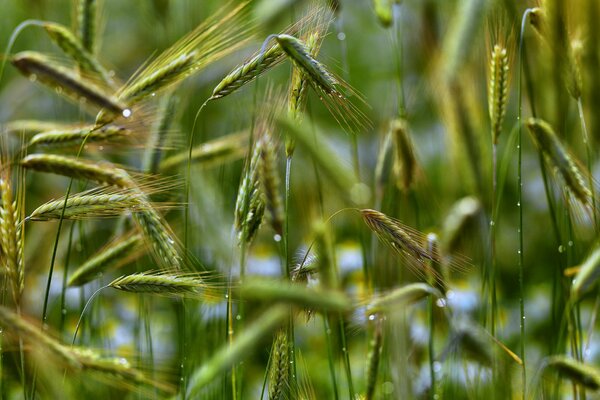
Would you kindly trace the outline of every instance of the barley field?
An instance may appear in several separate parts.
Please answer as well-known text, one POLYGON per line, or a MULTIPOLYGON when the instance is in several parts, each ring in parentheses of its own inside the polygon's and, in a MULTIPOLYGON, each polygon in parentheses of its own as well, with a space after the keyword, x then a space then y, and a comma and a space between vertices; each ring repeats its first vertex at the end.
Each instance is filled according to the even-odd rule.
POLYGON ((600 2, 596 0, 197 0, 0 0, 0 397, 4 399, 600 399, 600 286, 599 156, 600 130, 600 2))

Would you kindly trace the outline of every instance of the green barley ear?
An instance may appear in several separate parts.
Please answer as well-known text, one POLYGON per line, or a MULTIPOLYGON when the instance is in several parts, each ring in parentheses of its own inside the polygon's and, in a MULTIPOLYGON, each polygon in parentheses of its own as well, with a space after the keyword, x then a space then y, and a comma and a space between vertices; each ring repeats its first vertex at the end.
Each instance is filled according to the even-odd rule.
POLYGON ((147 184, 141 187, 117 188, 110 186, 97 187, 83 192, 71 194, 65 203, 65 198, 48 201, 32 211, 26 220, 43 221, 63 218, 66 219, 79 220, 95 218, 106 218, 118 216, 127 213, 149 212, 148 206, 157 209, 166 209, 174 205, 169 203, 151 203, 147 202, 147 196, 159 192, 165 192, 167 188, 171 188, 175 185, 170 185, 160 179, 157 183, 147 184))
POLYGON ((480 230, 480 224, 483 220, 483 210, 480 202, 476 197, 468 196, 457 201, 452 207, 444 221, 442 233, 442 237, 443 241, 442 246, 445 254, 456 254, 464 237, 470 234, 471 232, 480 230))
POLYGON ((133 139, 134 132, 123 126, 110 124, 98 128, 93 125, 68 129, 56 129, 40 132, 33 136, 27 146, 61 147, 80 146, 85 139, 86 144, 111 144, 124 143, 133 139))
POLYGON ((118 187, 127 188, 131 187, 131 182, 127 173, 123 170, 115 167, 109 163, 98 163, 73 157, 49 154, 31 154, 21 160, 21 164, 24 168, 42 172, 47 172, 83 180, 90 180, 102 184, 114 185, 118 187))
POLYGON ((397 186, 402 190, 406 192, 412 188, 416 181, 419 169, 414 145, 409 130, 407 121, 401 119, 397 119, 392 122, 391 128, 395 151, 393 171, 397 179, 397 186))
POLYGON ((373 5, 375 13, 378 19, 382 26, 387 28, 391 26, 393 21, 393 6, 394 0, 373 0, 373 5))
MULTIPOLYGON (((234 69, 221 80, 213 90, 212 94, 209 100, 215 100, 226 96, 238 90, 256 79, 261 75, 281 64, 285 59, 285 54, 279 45, 274 44, 264 49, 262 49, 234 69)), ((293 35, 311 29, 317 29, 321 26, 325 25, 322 21, 326 20, 327 10, 323 7, 316 7, 308 12, 305 16, 296 23, 286 29, 283 33, 291 34, 293 35)))
POLYGON ((161 160, 166 147, 169 143, 174 132, 175 121, 180 102, 179 97, 171 93, 163 97, 160 104, 157 121, 152 125, 152 129, 146 143, 146 150, 144 154, 143 164, 143 170, 147 173, 154 174, 158 174, 161 160))
POLYGON ((289 307, 284 305, 278 304, 273 306, 261 313, 260 317, 248 324, 245 328, 234 340, 231 344, 227 344, 217 350, 212 357, 195 370, 190 377, 187 394, 186 398, 198 398, 198 395, 204 387, 212 382, 217 376, 225 371, 238 362, 243 360, 256 349, 262 340, 272 335, 274 331, 279 330, 284 321, 289 320, 289 307))
POLYGON ((95 54, 97 39, 96 41, 97 21, 97 0, 77 0, 77 7, 76 11, 77 17, 77 31, 79 39, 86 50, 91 54, 95 54))
MULTIPOLYGON (((246 44, 248 38, 244 38, 249 31, 246 16, 248 9, 248 2, 244 1, 230 11, 223 8, 160 54, 156 59, 149 63, 133 76, 118 92, 118 99, 131 107, 156 93, 166 90, 191 75, 200 71, 210 64, 237 50, 246 44)), ((96 119, 96 124, 102 126, 113 119, 101 110, 96 119)))
POLYGON ((0 161, 0 267, 4 275, 8 277, 12 295, 15 305, 20 304, 20 298, 24 288, 24 260, 23 255, 24 235, 23 226, 20 222, 21 214, 21 208, 19 202, 15 197, 11 178, 10 169, 0 161))
POLYGON ((578 163, 574 157, 563 145, 551 126, 546 122, 540 119, 531 118, 526 121, 526 125, 537 147, 542 152, 545 161, 557 174, 564 183, 564 187, 567 194, 571 196, 586 210, 593 212, 593 197, 592 190, 589 186, 588 172, 578 163))
POLYGON ((139 226, 152 249, 157 262, 165 269, 179 269, 183 261, 180 254, 181 250, 174 234, 168 224, 149 200, 144 188, 140 188, 127 172, 108 163, 97 163, 72 157, 44 154, 32 154, 21 160, 21 166, 38 171, 58 174, 77 179, 91 180, 100 184, 112 185, 120 188, 130 190, 139 199, 135 207, 137 211, 133 213, 133 218, 139 226))
POLYGON ((392 314, 407 304, 413 304, 429 296, 433 296, 437 299, 443 298, 443 294, 437 289, 425 283, 411 283, 384 293, 374 296, 369 300, 365 311, 367 315, 384 314, 392 314))
POLYGON ((7 134, 14 135, 19 135, 23 134, 27 137, 40 132, 56 130, 60 130, 64 131, 71 130, 78 128, 81 128, 81 124, 76 124, 64 122, 52 121, 45 121, 24 119, 26 120, 16 120, 8 122, 4 125, 4 130, 7 134))
POLYGON ((33 81, 39 82, 51 88, 57 93, 63 94, 80 104, 83 99, 90 103, 105 110, 105 114, 113 119, 118 116, 129 117, 131 113, 120 100, 109 94, 94 83, 80 76, 78 72, 72 69, 60 65, 43 54, 31 51, 24 51, 10 57, 11 63, 23 74, 33 81))
POLYGON ((369 349, 367 357, 367 365, 366 369, 367 379, 367 387, 365 393, 365 400, 372 400, 374 397, 377 384, 379 369, 383 346, 383 325, 384 319, 383 317, 374 315, 372 320, 373 328, 372 338, 369 343, 369 349))
POLYGON ((284 215, 283 204, 280 192, 280 181, 278 171, 276 152, 276 146, 270 133, 266 132, 257 140, 257 145, 260 150, 259 174, 262 185, 262 189, 264 194, 265 205, 268 212, 268 218, 271 225, 276 234, 280 237, 283 235, 284 215))
POLYGON ((330 73, 326 66, 320 62, 312 55, 309 47, 304 41, 291 35, 283 34, 273 36, 275 40, 298 69, 302 70, 308 82, 318 94, 320 99, 329 110, 332 115, 342 127, 352 133, 357 133, 371 125, 368 118, 351 102, 346 94, 357 97, 364 103, 364 100, 359 96, 344 82, 330 73))
MULTIPOLYGON (((249 135, 247 130, 217 138, 201 144, 193 148, 191 160, 194 164, 202 166, 206 168, 213 167, 238 160, 244 157, 248 150, 248 145, 249 135)), ((159 165, 160 172, 169 172, 186 163, 188 159, 188 150, 173 155, 162 160, 159 165)))
POLYGON ((488 85, 488 105, 491 124, 492 139, 494 144, 497 144, 500 135, 502 131, 502 126, 505 114, 508 99, 509 77, 509 61, 507 49, 499 44, 495 44, 491 54, 489 63, 490 67, 490 75, 488 85))
POLYGON ((573 46, 574 41, 569 39, 566 30, 565 21, 562 15, 557 15, 558 13, 562 14, 562 10, 560 10, 554 5, 554 9, 550 17, 544 8, 535 7, 530 14, 529 22, 542 42, 549 47, 559 65, 561 78, 562 78, 569 94, 577 101, 581 96, 582 88, 582 79, 580 65, 578 57, 579 46, 573 46))
POLYGON ((447 33, 442 52, 440 65, 442 68, 443 77, 446 83, 451 83, 455 78, 458 72, 466 62, 475 43, 473 38, 478 37, 480 29, 487 13, 488 5, 492 2, 488 0, 465 0, 456 4, 457 8, 447 33))
POLYGON ((555 371, 560 378, 572 380, 572 382, 592 391, 596 391, 600 389, 600 370, 595 366, 583 363, 565 356, 551 356, 543 360, 542 365, 542 372, 555 371))
POLYGON ((264 196, 260 182, 259 173, 259 167, 261 151, 260 143, 256 142, 254 148, 250 161, 245 170, 238 192, 235 210, 235 226, 238 233, 238 238, 240 243, 250 243, 256 235, 263 219, 265 208, 264 196))
POLYGON ((242 64, 237 67, 221 80, 213 90, 212 94, 209 100, 215 100, 226 96, 236 91, 247 84, 253 81, 264 73, 282 63, 286 57, 278 45, 272 45, 266 51, 257 53, 242 64))
MULTIPOLYGON (((314 311, 335 312, 348 312, 352 307, 352 303, 346 295, 338 291, 327 289, 330 283, 335 284, 330 277, 328 282, 323 281, 323 286, 319 288, 308 287, 302 283, 294 282, 294 283, 271 279, 251 277, 246 279, 239 288, 240 297, 249 301, 259 301, 267 304, 280 303, 287 303, 306 310, 310 313, 314 311)), ((322 264, 322 268, 328 268, 333 269, 330 265, 322 264)), ((320 276, 327 276, 328 274, 323 275, 322 270, 320 276)), ((328 260, 332 260, 332 256, 329 256, 328 260)), ((320 247, 318 252, 322 253, 320 247)), ((320 258, 325 259, 326 255, 320 258)))
MULTIPOLYGON (((291 118, 295 120, 301 120, 307 100, 308 78, 305 72, 300 68, 293 68, 288 98, 288 112, 291 118)), ((322 40, 322 33, 314 32, 307 38, 307 48, 311 56, 316 57, 319 51, 322 40)), ((290 158, 293 154, 295 149, 295 141, 292 137, 286 136, 286 156, 290 158)))
POLYGON ((600 246, 596 246, 579 267, 577 274, 575 275, 571 289, 571 296, 573 303, 579 300, 596 285, 600 276, 600 246))
POLYGON ((129 233, 112 241, 93 255, 87 260, 70 275, 67 286, 72 287, 82 286, 108 271, 118 268, 137 258, 143 254, 145 248, 142 234, 133 234, 129 233))
POLYGON ((333 246, 333 240, 331 231, 326 223, 321 220, 314 225, 315 242, 317 254, 317 266, 321 283, 324 288, 337 288, 339 284, 338 278, 338 274, 336 257, 333 246))
POLYGON ((113 81, 109 73, 100 63, 89 49, 66 27, 57 23, 51 22, 43 22, 43 27, 53 42, 66 54, 74 60, 83 72, 97 74, 105 84, 112 85, 113 81))
POLYGON ((137 293, 147 293, 165 296, 189 296, 196 297, 202 294, 207 285, 201 277, 197 274, 174 271, 146 271, 122 276, 114 280, 106 286, 123 291, 137 293))
MULTIPOLYGON (((132 367, 125 358, 105 357, 89 348, 82 348, 67 346, 48 334, 40 327, 34 325, 21 316, 0 305, 0 326, 4 332, 16 335, 15 344, 22 340, 32 349, 41 351, 46 356, 50 355, 56 357, 71 371, 92 373, 110 384, 115 386, 140 385, 150 385, 166 392, 174 391, 171 386, 153 380, 140 371, 132 367)), ((47 362, 49 358, 45 357, 43 361, 47 362)))
POLYGON ((429 250, 426 246, 426 236, 412 228, 406 226, 399 221, 384 214, 378 211, 370 209, 362 209, 360 212, 365 223, 378 238, 382 242, 393 250, 402 260, 410 270, 423 280, 427 280, 429 276, 434 276, 437 280, 442 279, 437 272, 432 270, 428 264, 429 261, 440 262, 441 258, 439 253, 429 250))
POLYGON ((284 329, 280 329, 275 335, 271 348, 271 353, 269 367, 269 400, 278 400, 283 399, 285 391, 290 384, 289 379, 289 363, 288 365, 289 353, 288 349, 289 345, 287 331, 284 329))

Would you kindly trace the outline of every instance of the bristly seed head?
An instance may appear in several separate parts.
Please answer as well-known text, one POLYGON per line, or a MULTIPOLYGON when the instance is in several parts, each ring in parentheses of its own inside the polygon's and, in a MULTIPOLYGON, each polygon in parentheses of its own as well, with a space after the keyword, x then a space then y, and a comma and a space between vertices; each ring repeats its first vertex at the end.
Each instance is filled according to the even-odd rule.
POLYGON ((509 76, 509 63, 508 54, 506 48, 496 44, 492 51, 490 61, 490 77, 488 89, 488 102, 489 114, 491 122, 491 128, 493 143, 496 144, 501 133, 503 120, 505 115, 508 96, 509 76))

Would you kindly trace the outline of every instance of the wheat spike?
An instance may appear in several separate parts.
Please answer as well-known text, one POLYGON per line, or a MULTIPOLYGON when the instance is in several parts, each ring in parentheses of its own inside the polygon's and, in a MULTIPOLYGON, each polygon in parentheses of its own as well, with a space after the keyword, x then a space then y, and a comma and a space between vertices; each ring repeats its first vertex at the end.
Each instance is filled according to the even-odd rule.
POLYGON ((281 328, 275 335, 271 348, 271 357, 269 369, 269 400, 281 400, 283 397, 285 389, 289 386, 289 379, 288 348, 289 344, 287 332, 281 328))
POLYGON ((107 93, 95 84, 83 78, 76 72, 63 66, 59 65, 44 55, 40 53, 29 51, 23 51, 11 57, 11 62, 22 73, 33 81, 38 81, 48 86, 58 92, 66 95, 78 102, 84 99, 97 106, 107 110, 107 113, 113 116, 129 116, 130 112, 120 101, 107 93))
POLYGON ((124 291, 138 293, 149 293, 167 296, 199 295, 206 284, 198 275, 167 271, 160 271, 156 272, 145 272, 122 276, 114 280, 107 285, 109 287, 124 291))
POLYGON ((105 84, 112 85, 113 81, 109 74, 101 64, 76 36, 66 27, 57 23, 51 22, 44 22, 43 27, 46 31, 54 43, 61 48, 63 52, 75 60, 81 69, 86 72, 91 72, 100 76, 105 84))
POLYGON ((72 129, 62 130, 53 130, 41 132, 32 137, 29 142, 29 146, 37 145, 50 147, 71 146, 79 146, 85 140, 85 144, 100 143, 122 142, 128 139, 133 135, 132 131, 122 126, 114 125, 107 125, 97 128, 93 125, 81 127, 72 129))
POLYGON ((507 49, 501 45, 495 44, 490 59, 490 75, 488 87, 488 101, 489 115, 491 123, 491 128, 493 143, 496 144, 502 131, 502 126, 506 110, 508 97, 509 75, 509 62, 507 49))
POLYGON ((552 168, 556 170, 564 182, 568 193, 578 200, 581 205, 588 210, 593 210, 592 189, 588 185, 589 180, 586 178, 589 172, 580 167, 568 150, 563 145, 550 125, 546 122, 540 119, 531 118, 526 121, 526 125, 533 138, 534 141, 538 148, 543 154, 546 161, 552 168))
POLYGON ((70 287, 81 286, 94 279, 99 275, 105 272, 119 267, 119 266, 128 262, 142 254, 143 244, 143 236, 140 234, 128 234, 112 242, 92 256, 73 272, 69 278, 67 285, 70 287))

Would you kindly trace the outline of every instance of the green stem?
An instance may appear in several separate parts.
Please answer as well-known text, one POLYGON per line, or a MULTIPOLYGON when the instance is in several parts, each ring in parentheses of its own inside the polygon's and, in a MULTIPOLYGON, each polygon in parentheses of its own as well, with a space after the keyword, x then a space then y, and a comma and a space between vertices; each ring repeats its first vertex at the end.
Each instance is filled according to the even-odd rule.
POLYGON ((331 330, 329 326, 328 315, 326 312, 323 316, 324 327, 324 331, 327 342, 327 346, 328 362, 331 379, 334 395, 334 400, 339 400, 339 396, 335 371, 335 367, 334 358, 332 353, 332 349, 333 345, 332 346, 331 330))
POLYGON ((195 134, 195 130, 198 119, 202 111, 209 101, 211 99, 207 99, 200 107, 196 113, 193 123, 192 128, 190 135, 188 150, 188 156, 186 170, 185 192, 184 203, 185 201, 184 208, 185 212, 184 219, 184 248, 188 250, 188 241, 189 219, 189 208, 191 185, 191 162, 194 143, 195 134))
POLYGON ((520 355, 522 362, 522 369, 521 373, 522 379, 522 398, 525 400, 526 396, 526 387, 527 383, 526 376, 525 339, 525 316, 524 293, 524 276, 523 233, 523 218, 522 195, 522 99, 521 95, 522 73, 521 68, 524 44, 524 33, 526 21, 531 9, 527 9, 523 14, 519 42, 519 58, 520 66, 518 69, 518 89, 519 93, 518 100, 518 130, 517 149, 518 155, 517 190, 517 194, 519 222, 518 235, 519 239, 518 258, 519 280, 519 298, 520 320, 520 355))

